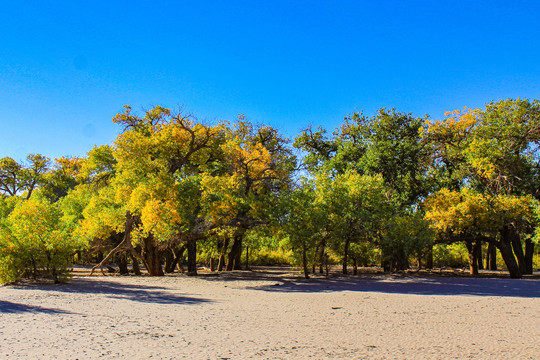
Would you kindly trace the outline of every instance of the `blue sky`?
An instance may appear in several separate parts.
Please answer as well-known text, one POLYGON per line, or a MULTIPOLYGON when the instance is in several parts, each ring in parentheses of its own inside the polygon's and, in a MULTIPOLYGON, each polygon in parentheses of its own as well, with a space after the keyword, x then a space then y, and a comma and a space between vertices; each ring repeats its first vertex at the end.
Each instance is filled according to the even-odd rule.
POLYGON ((254 122, 271 124, 291 138, 309 124, 334 129, 348 113, 361 109, 369 116, 382 107, 395 107, 400 111, 440 118, 444 111, 465 107, 481 107, 488 101, 506 98, 540 98, 540 1, 261 1, 1 1, 0 22, 0 157, 9 156, 21 161, 28 153, 41 153, 50 157, 83 155, 96 144, 111 143, 120 129, 110 120, 126 103, 139 110, 157 105, 183 109, 203 121, 233 120, 241 113, 254 122))

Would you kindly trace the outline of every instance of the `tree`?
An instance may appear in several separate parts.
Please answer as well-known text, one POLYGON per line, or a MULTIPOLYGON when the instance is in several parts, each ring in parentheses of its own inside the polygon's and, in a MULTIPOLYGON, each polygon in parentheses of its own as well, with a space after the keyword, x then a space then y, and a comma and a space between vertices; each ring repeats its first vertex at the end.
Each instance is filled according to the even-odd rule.
POLYGON ((196 275, 196 241, 205 236, 205 220, 198 216, 198 199, 200 195, 198 188, 199 174, 203 172, 211 172, 216 166, 220 151, 219 144, 222 138, 223 126, 219 125, 212 127, 197 123, 186 117, 172 114, 170 110, 159 106, 146 112, 142 118, 132 114, 130 106, 126 106, 126 110, 113 118, 114 122, 124 125, 124 131, 118 137, 115 143, 114 156, 116 160, 116 177, 110 182, 115 191, 113 208, 121 208, 125 218, 123 222, 123 238, 119 243, 97 267, 103 266, 116 252, 126 249, 139 258, 145 265, 150 275, 163 275, 161 259, 164 251, 173 248, 181 243, 186 243, 188 251, 188 272, 196 275))
POLYGON ((292 173, 295 167, 295 159, 286 145, 288 141, 280 136, 276 130, 264 125, 256 127, 245 121, 239 121, 234 127, 227 132, 226 141, 222 144, 223 154, 223 172, 202 174, 201 186, 202 192, 201 202, 206 219, 213 227, 224 233, 223 251, 229 247, 228 237, 232 238, 231 248, 228 255, 227 270, 240 269, 240 263, 242 251, 242 243, 244 235, 249 229, 269 222, 272 204, 277 204, 280 192, 290 186, 292 173))
POLYGON ((438 236, 438 241, 450 243, 455 242, 465 242, 469 251, 470 266, 472 275, 478 273, 477 262, 475 256, 474 248, 480 245, 482 241, 494 244, 500 251, 511 277, 520 279, 523 274, 518 264, 520 244, 516 235, 522 228, 536 223, 535 210, 538 206, 538 201, 530 196, 496 195, 483 194, 468 188, 464 188, 459 191, 444 189, 426 198, 426 220, 430 221, 438 236))
POLYGON ((21 164, 9 157, 0 158, 0 191, 10 196, 16 196, 23 192, 26 192, 26 199, 30 198, 35 188, 42 183, 44 174, 48 169, 50 159, 39 154, 31 154, 27 156, 28 165, 21 164))
POLYGON ((66 280, 69 276, 68 268, 73 259, 73 253, 83 245, 77 237, 73 237, 63 221, 62 214, 57 204, 52 204, 40 196, 40 198, 19 201, 3 223, 0 232, 0 282, 12 282, 24 277, 51 277, 55 283, 66 280))
POLYGON ((325 225, 327 222, 327 214, 316 199, 314 184, 304 179, 300 185, 292 191, 286 193, 282 200, 282 205, 287 209, 287 213, 282 222, 282 227, 283 235, 286 239, 285 245, 293 250, 293 259, 295 263, 301 264, 305 279, 309 278, 309 259, 316 255, 316 248, 324 236, 325 225))
MULTIPOLYGON (((538 173, 540 161, 538 154, 540 135, 540 103, 536 101, 510 99, 487 104, 485 110, 474 110, 456 111, 449 113, 446 119, 431 123, 425 134, 425 138, 433 144, 436 157, 440 159, 452 184, 451 189, 456 190, 464 184, 469 183, 474 189, 493 196, 512 195, 531 195, 538 198, 539 181, 538 173)), ((518 228, 513 223, 509 223, 505 232, 500 234, 509 238, 505 241, 511 243, 518 262, 520 274, 532 273, 532 257, 534 250, 534 245, 530 238, 530 234, 533 230, 532 224, 518 228), (525 251, 520 243, 524 239, 525 251)))
MULTIPOLYGON (((397 112, 394 108, 390 110, 380 109, 374 117, 366 117, 361 113, 355 113, 345 119, 344 123, 334 132, 333 137, 328 137, 325 130, 319 128, 316 132, 309 128, 296 137, 295 146, 306 152, 305 164, 310 171, 321 170, 335 176, 354 170, 360 175, 381 176, 391 198, 389 199, 394 209, 390 217, 399 217, 422 211, 421 201, 433 188, 432 174, 430 174, 430 150, 422 136, 427 118, 415 118, 410 114, 397 112)), ((393 264, 401 269, 408 267, 408 254, 403 252, 407 247, 401 246, 393 250, 392 246, 398 244, 389 237, 381 235, 379 245, 383 253, 381 257, 385 270, 391 270, 393 264)))
MULTIPOLYGON (((349 252, 351 244, 361 242, 376 242, 383 233, 382 229, 387 218, 391 213, 391 192, 385 185, 382 176, 359 175, 355 170, 349 170, 333 177, 324 173, 317 176, 315 181, 316 187, 317 200, 328 216, 328 226, 329 238, 335 249, 339 249, 342 255, 342 270, 343 274, 348 274, 349 252)), ((358 259, 353 259, 355 264, 358 259)))

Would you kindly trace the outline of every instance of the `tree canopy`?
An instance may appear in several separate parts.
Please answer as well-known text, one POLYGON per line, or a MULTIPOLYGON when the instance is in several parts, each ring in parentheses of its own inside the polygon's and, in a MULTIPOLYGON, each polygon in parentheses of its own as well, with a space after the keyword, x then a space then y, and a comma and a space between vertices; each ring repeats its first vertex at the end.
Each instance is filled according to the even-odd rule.
POLYGON ((497 249, 502 262, 513 278, 532 273, 539 214, 540 186, 539 176, 540 102, 536 100, 509 99, 486 104, 484 109, 453 110, 437 121, 390 109, 380 109, 373 117, 357 112, 345 117, 342 124, 332 132, 321 127, 304 129, 292 142, 271 126, 252 124, 242 115, 232 122, 205 123, 160 106, 137 114, 128 106, 112 120, 122 128, 113 144, 93 147, 85 157, 63 157, 52 160, 40 154, 32 154, 20 163, 8 157, 0 159, 0 280, 6 282, 25 277, 49 277, 61 282, 73 261, 91 261, 97 270, 114 261, 123 273, 128 273, 128 261, 137 274, 142 265, 150 275, 158 276, 187 264, 188 274, 195 275, 202 262, 217 270, 241 269, 250 257, 269 250, 290 254, 289 261, 301 267, 305 276, 339 262, 344 273, 361 265, 379 265, 386 271, 407 270, 415 260, 418 266, 432 267, 434 249, 451 244, 465 244, 473 274, 483 266, 483 250, 496 268, 497 249))

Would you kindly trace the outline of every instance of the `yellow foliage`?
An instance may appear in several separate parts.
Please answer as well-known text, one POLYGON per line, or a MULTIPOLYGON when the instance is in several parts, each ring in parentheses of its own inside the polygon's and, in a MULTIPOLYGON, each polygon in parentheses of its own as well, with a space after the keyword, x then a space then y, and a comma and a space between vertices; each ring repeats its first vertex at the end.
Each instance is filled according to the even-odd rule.
POLYGON ((480 122, 480 109, 471 109, 465 108, 463 111, 457 110, 450 112, 445 112, 446 119, 429 123, 431 122, 425 122, 428 126, 427 133, 433 136, 434 135, 448 137, 455 140, 463 137, 480 122))
POLYGON ((522 221, 534 222, 534 209, 539 202, 530 196, 491 195, 479 193, 465 187, 460 191, 454 191, 443 189, 427 198, 424 203, 426 210, 425 219, 429 221, 434 229, 442 232, 451 230, 456 232, 469 231, 496 232, 506 224, 522 221))

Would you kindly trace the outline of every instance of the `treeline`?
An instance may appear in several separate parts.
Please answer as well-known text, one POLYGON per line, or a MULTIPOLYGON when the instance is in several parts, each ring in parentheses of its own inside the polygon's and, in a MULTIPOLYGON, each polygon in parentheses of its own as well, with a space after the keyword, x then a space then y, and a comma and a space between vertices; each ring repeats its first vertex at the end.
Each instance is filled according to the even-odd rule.
POLYGON ((58 282, 68 278, 72 261, 97 263, 96 270, 113 261, 126 274, 129 262, 137 275, 142 264, 151 276, 159 276, 185 265, 189 275, 196 275, 198 264, 205 263, 214 271, 241 269, 250 258, 270 249, 287 253, 288 259, 302 268, 306 278, 310 272, 327 271, 329 263, 339 261, 345 274, 352 268, 376 264, 388 271, 406 270, 412 263, 429 268, 433 266, 433 249, 448 244, 463 244, 467 251, 471 274, 485 265, 496 270, 498 256, 514 279, 532 273, 539 217, 540 181, 540 102, 519 99, 488 103, 484 109, 453 111, 440 121, 384 109, 371 117, 355 112, 331 133, 321 128, 306 128, 292 142, 270 126, 250 124, 241 115, 235 123, 205 124, 158 106, 138 117, 128 106, 112 120, 124 128, 112 145, 95 146, 84 158, 60 158, 53 161, 41 155, 32 155, 22 164, 6 156, 0 160, 0 282, 12 282, 24 277, 49 277, 58 282))

